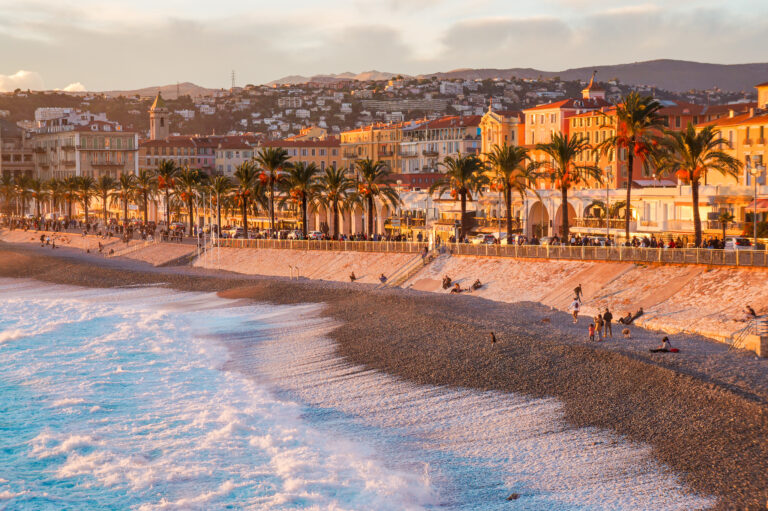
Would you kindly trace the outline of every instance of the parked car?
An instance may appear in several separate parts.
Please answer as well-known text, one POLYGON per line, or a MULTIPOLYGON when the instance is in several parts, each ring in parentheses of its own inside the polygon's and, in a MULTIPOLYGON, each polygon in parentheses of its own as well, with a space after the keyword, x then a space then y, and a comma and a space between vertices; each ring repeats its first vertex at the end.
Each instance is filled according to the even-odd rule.
POLYGON ((752 244, 750 239, 742 237, 729 237, 725 239, 724 248, 726 250, 752 250, 753 248, 752 244))
POLYGON ((299 230, 291 230, 285 237, 286 239, 293 240, 298 240, 302 239, 302 232, 299 230))
POLYGON ((471 239, 471 244, 494 244, 496 237, 492 234, 478 234, 471 239))
POLYGON ((519 234, 515 234, 510 236, 502 235, 500 242, 501 245, 519 245, 525 242, 525 237, 519 234))
POLYGON ((308 234, 308 239, 313 240, 322 240, 324 236, 322 232, 320 231, 310 231, 308 234))
POLYGON ((540 240, 540 245, 544 246, 547 245, 555 246, 560 244, 560 242, 555 240, 555 237, 547 236, 546 237, 542 237, 540 240))

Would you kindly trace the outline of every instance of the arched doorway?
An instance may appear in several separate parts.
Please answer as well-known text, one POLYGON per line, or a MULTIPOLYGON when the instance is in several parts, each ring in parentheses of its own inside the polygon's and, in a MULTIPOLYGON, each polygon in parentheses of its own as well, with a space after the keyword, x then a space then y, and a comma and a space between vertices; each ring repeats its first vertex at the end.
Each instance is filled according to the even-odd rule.
POLYGON ((535 236, 540 238, 540 237, 548 235, 549 227, 549 214, 544 204, 540 201, 536 201, 531 206, 528 216, 528 220, 526 228, 526 235, 529 237, 535 236))
POLYGON ((554 233, 558 236, 562 237, 564 233, 563 232, 563 216, 564 206, 567 206, 567 211, 569 223, 569 227, 573 227, 574 221, 577 217, 576 211, 574 207, 569 203, 564 205, 562 204, 559 206, 555 215, 554 226, 554 233))

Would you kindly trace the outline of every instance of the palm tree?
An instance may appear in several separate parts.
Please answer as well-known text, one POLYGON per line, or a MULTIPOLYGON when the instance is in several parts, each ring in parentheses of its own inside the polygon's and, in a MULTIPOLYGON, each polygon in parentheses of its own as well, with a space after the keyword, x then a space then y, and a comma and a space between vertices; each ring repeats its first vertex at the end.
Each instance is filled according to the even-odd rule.
POLYGON ((102 205, 102 212, 105 224, 106 226, 108 222, 108 201, 113 195, 113 191, 118 187, 118 183, 115 179, 108 175, 105 174, 100 176, 95 186, 95 194, 100 198, 102 205))
POLYGON ((357 197, 366 205, 367 210, 368 236, 373 235, 373 219, 375 211, 374 200, 377 198, 395 208, 401 203, 399 195, 395 189, 389 186, 390 181, 389 177, 391 173, 389 167, 383 161, 374 161, 367 158, 355 161, 355 168, 358 180, 358 190, 356 193, 357 197))
POLYGON ((180 170, 176 179, 176 193, 186 206, 189 217, 189 235, 192 236, 194 225, 194 203, 198 193, 201 184, 203 180, 203 176, 200 170, 196 169, 191 169, 187 166, 180 170))
POLYGON ((221 213, 222 203, 232 188, 232 184, 229 178, 225 176, 214 176, 207 187, 209 192, 215 201, 217 210, 217 232, 221 233, 221 213))
POLYGON ((134 185, 136 196, 140 201, 143 212, 143 222, 145 226, 148 222, 148 209, 149 201, 153 198, 157 183, 155 175, 147 169, 141 169, 136 178, 134 185))
POLYGON ((719 213, 718 217, 718 221, 720 222, 722 230, 722 237, 723 243, 725 240, 727 227, 729 223, 734 222, 735 218, 734 214, 728 210, 724 210, 719 213))
POLYGON ((495 181, 503 193, 506 209, 507 236, 512 233, 512 213, 511 201, 513 192, 518 193, 525 202, 528 190, 532 190, 536 194, 535 190, 532 184, 538 176, 536 172, 539 165, 531 160, 528 149, 517 146, 508 146, 505 142, 503 146, 495 145, 490 153, 486 155, 495 172, 495 181))
POLYGON ((72 221, 72 205, 78 198, 78 191, 79 185, 77 176, 69 176, 64 179, 62 183, 63 191, 63 197, 67 204, 68 212, 68 220, 72 221))
POLYGON ((347 175, 346 168, 327 167, 316 183, 315 188, 315 195, 319 203, 331 209, 333 218, 333 234, 334 238, 339 237, 339 211, 345 207, 351 192, 354 189, 355 181, 347 175))
POLYGON ((22 215, 26 214, 26 210, 27 202, 31 197, 31 193, 29 189, 30 178, 26 176, 22 175, 15 179, 15 189, 17 201, 19 201, 21 212, 22 215))
POLYGON ((156 170, 157 184, 157 188, 163 192, 165 201, 165 219, 166 227, 170 224, 170 197, 175 187, 175 180, 178 174, 179 169, 173 161, 163 159, 156 170))
MULTIPOLYGON (((248 216, 248 206, 257 184, 257 170, 255 166, 252 162, 244 162, 237 166, 234 173, 235 183, 233 194, 241 210, 242 220, 243 224, 244 238, 248 240, 248 226, 247 222, 248 216)), ((270 198, 270 208, 274 205, 270 198)))
POLYGON ((262 174, 259 178, 263 185, 267 185, 269 190, 269 205, 270 227, 271 232, 274 233, 275 225, 275 188, 280 179, 282 170, 286 165, 290 159, 286 150, 282 148, 268 147, 261 149, 254 159, 263 170, 262 174))
POLYGON ((77 193, 78 199, 83 206, 86 225, 89 222, 89 207, 95 193, 96 182, 94 178, 90 176, 82 176, 77 179, 77 193))
POLYGON ((51 211, 57 210, 55 209, 62 203, 64 191, 62 181, 52 178, 45 183, 51 202, 51 211))
POLYGON ((569 233, 568 203, 567 198, 570 187, 582 181, 593 179, 602 183, 601 171, 598 167, 590 165, 577 165, 576 161, 580 154, 591 150, 589 143, 584 139, 577 137, 569 138, 568 134, 553 133, 550 143, 537 144, 536 149, 542 151, 550 157, 551 161, 544 164, 545 171, 549 176, 554 187, 560 190, 561 194, 563 216, 562 233, 563 242, 567 244, 570 238, 569 233))
MULTIPOLYGON (((636 92, 631 92, 625 97, 623 102, 616 107, 617 131, 614 136, 610 137, 600 144, 601 151, 606 152, 612 148, 616 149, 617 159, 622 149, 626 150, 627 156, 627 163, 626 204, 631 206, 632 175, 635 155, 641 159, 644 165, 647 164, 648 155, 654 151, 659 142, 659 138, 665 127, 663 117, 658 113, 662 106, 657 100, 649 96, 642 96, 636 92)), ((627 213, 625 224, 625 237, 629 241, 631 215, 627 213)))
POLYGON ((721 137, 719 130, 709 125, 697 132, 690 122, 685 130, 678 132, 668 132, 662 144, 662 155, 660 160, 663 172, 668 174, 674 172, 679 180, 690 184, 692 197, 695 235, 695 246, 700 247, 702 238, 699 205, 699 187, 702 178, 706 178, 707 172, 716 171, 726 176, 738 176, 742 164, 739 160, 722 151, 722 147, 731 148, 731 143, 721 137))
POLYGON ((297 162, 291 165, 287 168, 287 172, 281 183, 281 187, 286 195, 284 195, 281 204, 290 199, 297 202, 301 206, 302 222, 302 231, 305 238, 307 237, 307 214, 308 204, 314 195, 317 175, 320 171, 316 164, 312 163, 297 162))
POLYGON ((122 173, 119 178, 119 188, 114 194, 119 199, 123 206, 123 224, 127 226, 128 220, 128 208, 129 204, 135 197, 134 187, 136 175, 135 174, 127 173, 122 173))
POLYGON ((438 198, 448 191, 453 200, 460 200, 461 214, 461 227, 459 235, 459 240, 463 239, 468 231, 466 212, 467 199, 472 200, 473 196, 481 196, 483 187, 489 184, 490 180, 484 173, 485 165, 476 155, 460 155, 456 157, 446 157, 438 166, 445 170, 444 176, 433 183, 429 190, 429 194, 437 193, 438 198))
POLYGON ((45 184, 41 179, 34 178, 29 181, 28 185, 31 198, 35 199, 36 215, 38 221, 41 217, 41 203, 48 198, 48 191, 45 184))
POLYGON ((13 180, 9 174, 4 174, 0 180, 0 194, 3 196, 6 213, 10 213, 12 209, 11 205, 13 201, 16 196, 15 184, 13 180))

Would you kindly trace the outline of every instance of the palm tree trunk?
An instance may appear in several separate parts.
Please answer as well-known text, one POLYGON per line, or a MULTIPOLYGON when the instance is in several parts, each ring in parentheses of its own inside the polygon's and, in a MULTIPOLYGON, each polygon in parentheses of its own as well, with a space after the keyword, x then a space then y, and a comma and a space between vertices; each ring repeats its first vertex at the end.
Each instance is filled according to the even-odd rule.
POLYGON ((144 225, 146 226, 148 222, 148 194, 144 191, 143 198, 143 209, 144 225))
POLYGON ((700 247, 702 235, 700 214, 699 209, 699 183, 698 179, 691 180, 691 186, 693 209, 695 244, 696 248, 700 247))
POLYGON ((275 191, 274 175, 270 172, 270 195, 269 199, 270 229, 270 235, 274 235, 275 225, 274 197, 275 191))
POLYGON ((190 237, 193 233, 194 216, 193 205, 191 195, 190 194, 190 199, 189 199, 187 204, 189 216, 189 227, 190 237))
POLYGON ((631 203, 632 177, 633 171, 634 153, 633 155, 634 147, 634 136, 630 141, 630 145, 628 148, 628 167, 626 203, 625 233, 626 241, 630 240, 631 203))
POLYGON ((123 211, 124 215, 123 218, 123 226, 127 225, 128 221, 128 216, 127 218, 128 212, 128 201, 127 196, 123 201, 123 211))
POLYGON ((367 199, 368 205, 368 233, 369 237, 373 237, 373 208, 374 208, 372 195, 368 195, 367 199))
POLYGON ((562 237, 563 243, 567 245, 570 241, 569 230, 568 205, 567 198, 568 191, 567 187, 562 187, 561 189, 563 218, 562 216, 562 237))
POLYGON ((338 208, 338 204, 337 200, 332 202, 333 214, 333 225, 334 239, 338 239, 339 235, 338 229, 339 213, 338 208))
POLYGON ((36 206, 37 218, 40 219, 41 215, 41 207, 40 200, 38 199, 36 199, 36 206))
POLYGON ((165 216, 166 228, 167 228, 170 222, 170 205, 169 190, 166 186, 165 193, 165 216))
POLYGON ((89 221, 89 213, 88 204, 89 200, 86 198, 83 202, 85 217, 85 223, 87 224, 89 221))
POLYGON ((217 195, 216 203, 217 207, 217 236, 219 236, 221 231, 221 204, 220 199, 217 195))
POLYGON ((243 197, 242 202, 241 209, 243 226, 244 236, 245 239, 248 239, 247 213, 247 201, 246 197, 243 197))
POLYGON ((507 236, 508 241, 511 235, 512 229, 511 199, 511 190, 509 186, 505 186, 505 204, 506 210, 507 236))
POLYGON ((466 203, 467 201, 466 192, 460 192, 461 217, 459 239, 457 243, 461 241, 464 237, 466 233, 466 203))
POLYGON ((306 197, 302 197, 302 230, 304 238, 308 237, 307 236, 307 201, 306 197))
POLYGON ((108 214, 107 209, 107 203, 108 197, 105 195, 102 196, 103 206, 103 214, 105 225, 106 226, 108 222, 108 217, 107 219, 108 214))

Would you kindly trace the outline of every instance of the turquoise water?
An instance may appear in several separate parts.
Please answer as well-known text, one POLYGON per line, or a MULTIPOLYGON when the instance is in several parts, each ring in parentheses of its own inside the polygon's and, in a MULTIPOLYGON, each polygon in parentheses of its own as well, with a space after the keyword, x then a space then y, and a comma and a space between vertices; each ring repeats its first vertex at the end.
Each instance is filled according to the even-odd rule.
POLYGON ((323 333, 334 326, 316 316, 316 307, 245 306, 208 294, 171 292, 162 288, 97 290, 45 285, 30 281, 0 281, 0 509, 326 509, 330 510, 469 509, 507 509, 511 505, 503 499, 512 491, 521 492, 515 509, 693 509, 708 501, 678 493, 675 478, 648 460, 643 446, 629 446, 601 432, 567 429, 558 424, 559 405, 551 400, 532 401, 512 396, 415 386, 340 362, 323 333))

